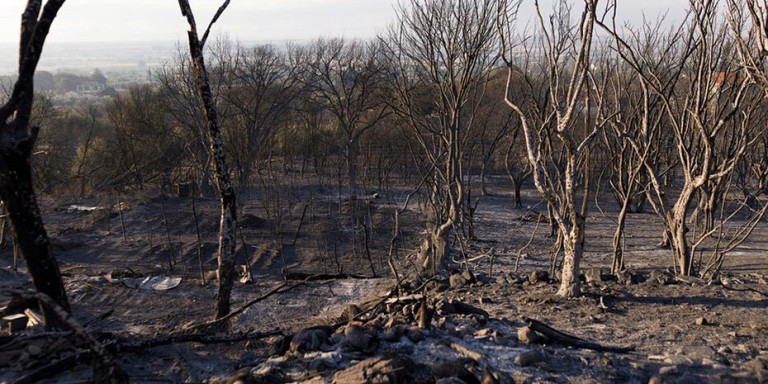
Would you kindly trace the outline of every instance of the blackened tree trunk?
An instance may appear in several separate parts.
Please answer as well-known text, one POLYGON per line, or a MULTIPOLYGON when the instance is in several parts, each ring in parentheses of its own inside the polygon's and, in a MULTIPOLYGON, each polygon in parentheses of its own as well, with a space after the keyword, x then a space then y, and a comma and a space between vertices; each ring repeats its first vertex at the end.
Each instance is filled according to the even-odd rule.
POLYGON ((522 208, 521 190, 522 184, 522 178, 520 178, 512 177, 511 179, 513 184, 515 208, 522 208))
POLYGON ((228 166, 226 162, 220 125, 217 112, 208 79, 208 75, 205 64, 203 48, 211 27, 230 3, 226 0, 218 10, 201 39, 198 37, 196 23, 188 0, 179 0, 179 6, 190 27, 188 34, 190 52, 194 66, 198 91, 203 102, 208 128, 209 149, 214 162, 214 169, 221 207, 221 215, 218 254, 218 286, 214 311, 214 319, 219 319, 229 314, 231 307, 230 297, 234 281, 234 273, 236 242, 235 232, 237 225, 237 218, 236 195, 230 179, 228 166))
MULTIPOLYGON (((65 0, 49 0, 45 4, 40 0, 29 0, 22 16, 19 58, 19 75, 8 101, 0 107, 0 198, 6 206, 16 241, 24 257, 35 287, 38 291, 47 295, 59 306, 70 313, 70 308, 63 283, 57 263, 52 253, 49 240, 40 213, 33 187, 30 157, 40 128, 29 126, 33 102, 33 78, 49 29, 65 0)), ((44 311, 48 325, 55 325, 58 319, 48 311, 44 311)))
POLYGON ((686 183, 677 201, 670 211, 666 216, 671 245, 672 255, 679 268, 677 272, 681 275, 688 276, 692 275, 693 260, 692 258, 691 247, 688 241, 688 229, 685 223, 693 197, 694 192, 700 187, 701 182, 694 181, 686 183))
MULTIPOLYGON (((4 203, 0 199, 0 248, 4 247, 6 243, 5 233, 6 225, 7 214, 7 210, 4 203)), ((15 264, 14 267, 15 269, 15 264)))
MULTIPOLYGON (((20 146, 11 145, 5 140, 0 141, 0 194, 7 208, 9 218, 14 229, 15 239, 25 260, 36 290, 49 296, 60 306, 69 312, 69 306, 63 283, 57 263, 51 251, 49 239, 42 220, 32 184, 32 177, 29 158, 36 136, 33 132, 20 146)), ((1 126, 4 131, 7 126, 1 126)))
POLYGON ((629 213, 630 199, 625 197, 618 215, 616 228, 614 233, 612 246, 613 248, 613 255, 611 273, 616 276, 624 269, 624 253, 625 241, 624 243, 625 235, 624 236, 625 230, 627 214, 629 213))

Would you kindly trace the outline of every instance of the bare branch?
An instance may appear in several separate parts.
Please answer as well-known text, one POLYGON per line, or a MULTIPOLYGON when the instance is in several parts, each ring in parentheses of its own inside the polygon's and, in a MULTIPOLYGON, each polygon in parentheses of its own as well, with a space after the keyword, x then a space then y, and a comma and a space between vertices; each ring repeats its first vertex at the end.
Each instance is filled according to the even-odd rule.
POLYGON ((206 42, 213 24, 216 22, 226 9, 231 1, 229 0, 225 0, 223 4, 219 7, 216 13, 210 22, 200 42, 201 45, 204 46, 206 42))

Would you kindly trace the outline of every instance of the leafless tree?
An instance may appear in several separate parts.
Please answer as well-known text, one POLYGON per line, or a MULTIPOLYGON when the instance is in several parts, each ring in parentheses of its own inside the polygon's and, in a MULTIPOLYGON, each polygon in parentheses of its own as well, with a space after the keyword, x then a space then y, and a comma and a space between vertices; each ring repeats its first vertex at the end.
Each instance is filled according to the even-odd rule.
MULTIPOLYGON (((530 60, 533 56, 529 51, 521 55, 526 59, 521 69, 517 71, 517 75, 528 74, 524 76, 513 76, 511 85, 507 86, 507 79, 505 74, 504 93, 500 96, 500 100, 505 100, 504 94, 506 94, 507 88, 515 89, 515 93, 507 96, 521 105, 526 105, 526 109, 531 113, 531 118, 537 119, 543 116, 539 113, 546 110, 547 93, 542 76, 537 76, 530 60)), ((515 208, 522 208, 521 192, 523 183, 530 178, 532 174, 526 151, 522 129, 517 115, 513 110, 514 119, 509 123, 513 125, 505 140, 504 167, 513 187, 515 208)), ((521 48, 526 49, 525 44, 521 48)))
POLYGON ((105 103, 106 122, 109 127, 110 134, 102 137, 106 145, 96 145, 92 150, 101 163, 108 166, 101 167, 99 173, 101 179, 95 188, 131 186, 137 189, 144 189, 150 184, 167 186, 171 180, 171 176, 183 154, 184 142, 176 135, 163 105, 163 96, 151 85, 131 86, 127 92, 114 97, 105 103))
MULTIPOLYGON (((164 65, 153 74, 160 86, 160 91, 164 97, 160 100, 162 108, 169 114, 176 129, 175 135, 186 144, 184 148, 186 155, 178 166, 180 171, 197 184, 197 189, 201 195, 207 196, 214 192, 211 188, 213 182, 213 159, 209 150, 208 129, 206 121, 204 104, 200 99, 197 88, 195 67, 193 61, 183 47, 179 47, 171 62, 164 65)), ((213 71, 209 73, 208 80, 214 100, 214 104, 219 108, 226 107, 226 103, 219 102, 225 86, 224 72, 220 69, 226 65, 218 61, 231 54, 232 47, 228 39, 218 38, 213 40, 206 51, 214 51, 206 56, 206 63, 211 63, 213 71)), ((220 124, 224 127, 228 126, 227 119, 229 114, 225 112, 217 114, 220 124)))
POLYGON ((98 166, 93 159, 91 155, 94 151, 95 143, 97 142, 96 133, 96 129, 99 122, 97 106, 85 106, 78 109, 76 113, 81 117, 84 124, 87 128, 87 132, 83 141, 76 149, 75 157, 73 160, 71 170, 72 177, 78 181, 79 185, 79 197, 84 198, 90 175, 98 166))
POLYGON ((759 85, 762 90, 768 94, 768 70, 766 66, 765 57, 768 52, 768 3, 764 0, 747 0, 743 2, 735 0, 727 0, 727 16, 728 26, 734 37, 734 45, 739 59, 739 63, 745 71, 745 75, 752 81, 759 85))
POLYGON ((195 71, 195 75, 198 92, 202 100, 207 121, 209 148, 213 160, 217 186, 221 205, 221 216, 219 236, 218 259, 218 287, 214 312, 214 319, 218 319, 227 315, 231 309, 230 297, 234 281, 234 270, 235 262, 237 217, 236 194, 231 182, 225 155, 220 123, 209 82, 203 50, 211 28, 225 10, 229 4, 229 0, 225 0, 215 14, 201 38, 198 36, 197 25, 188 0, 179 0, 179 6, 190 27, 188 34, 190 53, 195 71))
MULTIPOLYGON (((590 82, 590 58, 592 54, 594 24, 596 19, 597 0, 586 0, 577 25, 571 25, 571 8, 567 2, 561 1, 556 6, 554 15, 547 19, 542 15, 538 0, 536 4, 539 28, 538 43, 543 45, 543 59, 547 73, 549 104, 544 118, 538 126, 525 108, 508 96, 512 90, 508 87, 506 95, 507 104, 519 115, 523 130, 528 158, 532 168, 534 183, 538 191, 552 208, 552 214, 561 236, 564 253, 560 287, 557 294, 566 298, 580 295, 579 270, 583 252, 587 210, 588 182, 585 163, 589 156, 590 144, 604 123, 593 119, 589 96, 590 82), (562 155, 564 166, 558 164, 556 151, 550 142, 550 138, 556 138, 560 144, 559 151, 562 155), (581 205, 578 194, 579 182, 584 184, 581 205), (580 116, 584 118, 584 124, 577 124, 580 116), (585 132, 578 131, 579 126, 583 128, 585 132)), ((504 59, 508 67, 510 86, 514 76, 519 76, 512 44, 514 38, 509 20, 502 13, 500 23, 504 41, 504 59)))
POLYGON ((351 197, 357 194, 357 163, 359 155, 359 144, 361 136, 378 125, 380 121, 390 113, 384 82, 386 73, 382 58, 383 44, 379 41, 347 41, 343 39, 325 39, 321 38, 305 46, 304 65, 300 74, 312 101, 329 113, 340 132, 342 143, 341 147, 346 163, 351 197))
MULTIPOLYGON (((667 174, 669 168, 661 166, 660 155, 668 146, 665 140, 663 125, 665 115, 662 107, 661 98, 643 82, 639 81, 637 73, 628 65, 615 50, 608 47, 604 66, 610 67, 610 72, 605 74, 607 86, 603 95, 606 99, 604 107, 599 111, 611 129, 603 131, 602 147, 608 183, 611 191, 619 205, 613 241, 613 258, 611 270, 614 275, 624 270, 624 244, 627 215, 632 212, 641 212, 647 199, 648 168, 653 169, 652 177, 667 174)), ((646 66, 665 67, 670 57, 658 51, 667 45, 663 43, 678 38, 679 30, 675 30, 670 33, 660 33, 663 19, 656 23, 646 23, 641 33, 632 33, 632 39, 642 45, 647 53, 644 57, 657 58, 655 62, 646 62, 646 66)))
MULTIPOLYGON (((509 141, 514 142, 515 132, 519 126, 517 116, 504 105, 503 95, 506 88, 506 72, 502 69, 493 69, 486 78, 486 83, 482 85, 486 90, 478 96, 482 98, 478 109, 476 121, 477 129, 468 142, 468 152, 471 153, 470 157, 473 161, 471 165, 473 174, 478 162, 480 169, 479 174, 482 196, 487 195, 486 184, 486 174, 494 169, 494 164, 498 167, 506 161, 502 149, 509 141)), ((508 171, 515 167, 508 167, 508 171)))
POLYGON ((663 121, 673 140, 683 181, 675 202, 670 206, 666 204, 664 187, 652 167, 646 167, 652 191, 649 201, 664 220, 666 242, 671 246, 674 266, 680 274, 689 275, 694 273, 693 257, 698 247, 710 238, 715 241, 715 253, 721 256, 745 240, 762 213, 753 216, 734 231, 725 229, 732 226, 734 217, 746 208, 743 203, 731 204, 729 196, 735 170, 762 134, 761 124, 764 99, 740 71, 733 39, 721 17, 717 1, 690 1, 691 17, 652 56, 639 47, 646 43, 636 39, 631 43, 617 35, 615 27, 602 26, 614 36, 617 50, 638 75, 641 83, 660 102, 663 113, 663 121), (648 65, 658 62, 659 53, 668 60, 662 65, 648 65), (698 223, 692 232, 687 225, 688 220, 698 223))
MULTIPOLYGON (((30 158, 38 137, 39 127, 30 125, 34 98, 33 80, 35 71, 51 26, 65 0, 29 0, 22 15, 19 55, 19 73, 8 101, 0 106, 0 198, 6 206, 16 240, 24 257, 35 287, 38 291, 47 295, 59 306, 69 313, 70 308, 57 262, 52 253, 50 242, 43 223, 33 186, 33 181, 30 158)), ((46 318, 51 325, 57 323, 55 316, 45 311, 46 318)))
POLYGON ((498 4, 497 0, 477 0, 471 1, 443 0, 413 1, 400 6, 397 12, 397 22, 389 31, 385 39, 388 59, 393 69, 390 78, 395 99, 393 107, 401 123, 409 128, 424 161, 423 169, 429 170, 429 197, 432 214, 427 228, 428 238, 424 244, 420 262, 426 272, 435 273, 442 263, 447 251, 447 236, 462 219, 465 201, 464 159, 468 139, 476 125, 479 96, 484 90, 485 80, 498 57, 497 36, 494 20, 498 4))
POLYGON ((65 134, 59 134, 60 107, 56 106, 49 95, 41 93, 35 93, 31 115, 30 125, 39 127, 40 131, 31 159, 32 172, 35 176, 34 181, 34 188, 40 193, 46 193, 53 192, 68 180, 68 171, 67 167, 70 155, 67 146, 72 139, 65 134))
POLYGON ((287 118, 297 95, 300 91, 298 68, 288 63, 285 51, 273 45, 259 45, 247 48, 238 43, 232 50, 230 60, 219 59, 223 78, 223 87, 221 91, 221 103, 227 105, 229 116, 225 129, 228 152, 232 157, 238 177, 238 184, 241 191, 247 188, 256 162, 263 149, 269 145, 278 129, 287 118))
MULTIPOLYGON (((694 273, 693 256, 697 246, 723 229, 723 219, 717 226, 714 219, 718 211, 728 219, 734 216, 725 213, 722 203, 728 195, 733 172, 740 160, 761 134, 753 126, 763 99, 749 81, 745 81, 738 67, 732 37, 719 15, 718 3, 714 1, 690 1, 691 17, 684 24, 676 38, 667 40, 667 45, 658 49, 674 59, 661 66, 648 65, 657 61, 636 45, 645 43, 637 40, 631 43, 620 37, 616 29, 603 25, 604 29, 614 36, 619 53, 638 75, 641 83, 661 101, 664 117, 664 122, 674 139, 674 145, 683 179, 677 198, 671 206, 666 205, 663 188, 654 169, 646 167, 653 192, 651 202, 655 210, 661 214, 665 224, 665 237, 672 250, 673 262, 679 274, 690 275, 694 273), (700 213, 704 219, 702 227, 692 234, 687 224, 693 213, 700 213)), ((743 241, 745 232, 739 231, 738 242, 743 241)))

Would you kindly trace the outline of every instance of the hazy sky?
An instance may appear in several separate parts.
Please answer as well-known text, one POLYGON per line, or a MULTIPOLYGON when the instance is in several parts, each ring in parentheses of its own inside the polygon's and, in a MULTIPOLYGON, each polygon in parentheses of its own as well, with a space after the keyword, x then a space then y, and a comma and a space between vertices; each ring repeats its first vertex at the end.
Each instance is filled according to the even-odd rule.
MULTIPOLYGON (((394 17, 397 0, 232 0, 226 12, 219 21, 217 31, 224 31, 233 38, 245 41, 265 40, 308 39, 319 36, 370 37, 383 30, 394 17)), ((49 42, 173 41, 186 39, 186 25, 179 11, 177 0, 67 0, 52 28, 49 42)), ((651 18, 669 10, 671 16, 677 18, 683 14, 687 0, 620 0, 620 10, 622 15, 634 23, 640 23, 643 14, 651 18)), ((0 0, 0 42, 17 42, 20 16, 26 0, 0 0)), ((223 0, 190 0, 199 25, 205 25, 223 0)), ((525 0, 520 16, 526 19, 532 16, 532 0, 525 0)), ((542 0, 543 7, 549 9, 552 0, 542 0)))

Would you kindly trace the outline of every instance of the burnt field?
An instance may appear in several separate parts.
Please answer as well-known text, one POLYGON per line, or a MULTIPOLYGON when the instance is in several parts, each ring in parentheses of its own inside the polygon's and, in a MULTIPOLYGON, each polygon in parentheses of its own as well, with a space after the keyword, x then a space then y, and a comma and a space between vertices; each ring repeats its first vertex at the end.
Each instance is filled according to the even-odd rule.
MULTIPOLYGON (((356 202, 370 229, 366 241, 362 225, 349 219, 350 206, 331 191, 317 187, 303 187, 295 202, 284 207, 280 229, 266 217, 266 208, 255 199, 243 201, 238 266, 242 278, 233 291, 234 308, 251 304, 232 319, 231 334, 178 340, 167 339, 209 319, 215 295, 215 235, 218 226, 217 201, 197 198, 193 214, 191 199, 151 196, 123 201, 119 208, 103 200, 86 201, 74 208, 68 201, 44 200, 43 212, 76 319, 88 332, 130 346, 114 354, 133 382, 190 382, 225 379, 238 375, 246 382, 362 382, 361 375, 378 375, 396 382, 429 382, 448 377, 496 378, 497 382, 700 382, 764 382, 768 342, 765 222, 741 248, 729 254, 721 273, 713 281, 671 274, 670 250, 657 248, 662 227, 654 213, 632 214, 627 228, 626 281, 610 275, 613 209, 608 201, 588 219, 588 239, 582 267, 582 296, 570 300, 556 296, 558 274, 549 274, 554 246, 546 222, 538 222, 535 191, 523 190, 524 208, 515 209, 512 194, 499 182, 491 186, 475 211, 476 240, 452 243, 447 271, 429 280, 415 278, 413 265, 423 234, 424 219, 416 202, 399 215, 400 239, 391 255, 403 284, 398 291, 388 262, 394 210, 399 209, 406 192, 392 192, 356 202), (563 339, 528 329, 534 320, 579 339, 563 339), (429 309, 430 319, 424 320, 421 307, 429 309), (198 248, 206 283, 201 278, 198 248), (198 247, 197 227, 203 241, 198 247)), ((1 378, 10 382, 41 370, 51 382, 76 381, 90 377, 89 367, 74 363, 59 370, 46 365, 83 351, 83 342, 75 335, 46 333, 38 326, 3 339, 1 378)), ((23 262, 13 272, 11 248, 2 249, 2 289, 29 288, 23 262)))
POLYGON ((313 40, 252 44, 209 34, 231 2, 223 1, 203 30, 187 0, 177 2, 188 31, 171 59, 129 85, 122 76, 95 68, 91 74, 36 71, 47 38, 64 0, 28 1, 20 21, 18 75, 0 78, 0 383, 76 382, 333 383, 763 383, 768 381, 768 73, 768 0, 690 0, 685 18, 644 18, 638 27, 622 19, 618 0, 527 2, 507 0, 407 0, 396 3, 392 24, 366 39, 322 37, 313 40))

